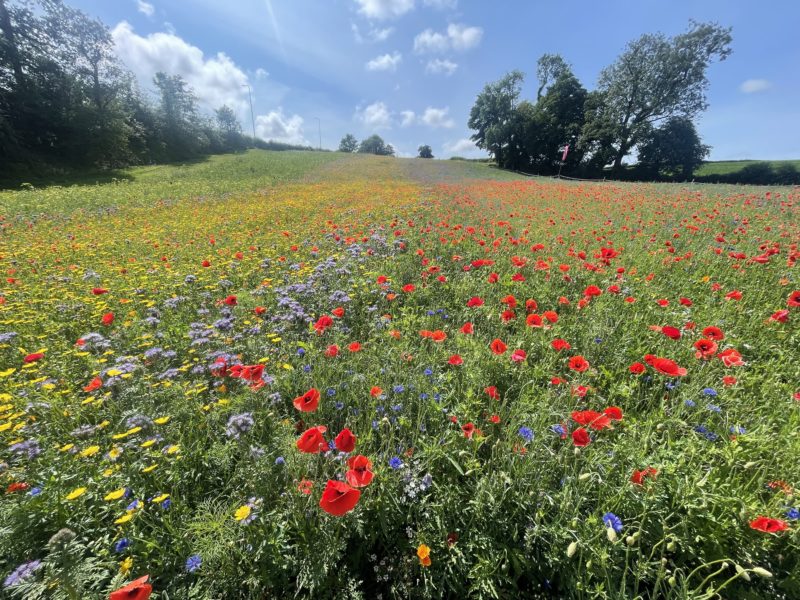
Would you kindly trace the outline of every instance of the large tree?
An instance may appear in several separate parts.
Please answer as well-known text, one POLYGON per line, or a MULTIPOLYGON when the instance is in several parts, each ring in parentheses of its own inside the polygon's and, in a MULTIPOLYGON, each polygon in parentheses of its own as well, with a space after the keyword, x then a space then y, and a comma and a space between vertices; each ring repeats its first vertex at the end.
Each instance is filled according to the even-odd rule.
POLYGON ((652 130, 641 142, 638 149, 638 165, 644 172, 653 176, 675 176, 679 175, 684 179, 689 179, 708 154, 710 148, 702 143, 694 125, 691 120, 685 117, 672 117, 660 128, 652 130))
POLYGON ((375 154, 377 155, 392 156, 395 152, 393 148, 390 144, 386 144, 382 138, 378 134, 374 134, 363 140, 359 146, 358 151, 360 153, 375 154))
POLYGON ((731 30, 715 24, 692 22, 687 32, 670 38, 660 34, 646 34, 629 44, 615 62, 601 72, 597 90, 602 96, 602 105, 588 115, 585 136, 591 141, 610 140, 613 156, 612 160, 614 169, 619 170, 626 155, 659 123, 675 116, 692 117, 706 108, 707 70, 713 59, 724 60, 731 52, 731 30))
POLYGON ((341 139, 338 151, 343 152, 352 153, 357 151, 359 146, 358 141, 353 134, 348 133, 341 139))
POLYGON ((470 112, 468 127, 476 132, 471 137, 478 147, 491 153, 500 167, 512 167, 512 160, 506 160, 506 153, 511 156, 517 155, 512 146, 518 143, 518 131, 515 111, 524 78, 523 72, 516 70, 507 74, 499 80, 486 85, 478 96, 470 112))
POLYGON ((421 158, 430 159, 434 158, 430 145, 422 145, 418 147, 418 157, 421 158))

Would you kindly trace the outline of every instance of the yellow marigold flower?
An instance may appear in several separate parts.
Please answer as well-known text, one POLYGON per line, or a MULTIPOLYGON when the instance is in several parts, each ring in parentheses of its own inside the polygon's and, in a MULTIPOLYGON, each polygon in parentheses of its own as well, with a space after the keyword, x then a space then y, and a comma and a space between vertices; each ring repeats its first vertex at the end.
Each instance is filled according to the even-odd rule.
POLYGON ((104 498, 105 501, 111 501, 116 500, 124 496, 127 488, 120 488, 107 494, 104 498))
POLYGON ((99 452, 100 448, 99 446, 93 445, 80 452, 79 456, 84 458, 93 456, 99 452))
POLYGON ((417 549, 417 555, 420 561, 420 563, 423 567, 427 567, 431 565, 430 550, 428 546, 424 544, 420 544, 417 549))
POLYGON ((76 499, 82 495, 87 491, 87 487, 80 487, 75 489, 66 496, 66 500, 72 500, 76 499))
POLYGON ((140 445, 140 447, 144 448, 148 448, 154 444, 156 440, 152 438, 147 440, 140 445))
POLYGON ((70 450, 74 447, 74 444, 73 443, 69 443, 58 449, 62 452, 66 452, 70 450))
POLYGON ((169 416, 164 416, 154 420, 154 423, 160 425, 165 424, 169 421, 171 417, 169 416))
POLYGON ((124 560, 120 562, 120 574, 126 575, 130 572, 133 566, 133 559, 129 556, 124 560))
POLYGON ((157 466, 157 464, 153 464, 149 466, 142 469, 142 473, 148 473, 154 470, 157 466))
POLYGON ((120 525, 125 523, 129 521, 133 518, 133 513, 131 512, 120 517, 114 521, 115 524, 120 525))
POLYGON ((167 455, 168 454, 174 454, 180 451, 180 446, 178 445, 170 445, 166 450, 167 455))
POLYGON ((166 493, 153 498, 152 501, 154 503, 160 503, 167 499, 170 495, 166 493))
POLYGON ((236 510, 234 517, 237 521, 242 521, 248 518, 252 511, 251 507, 248 505, 244 505, 236 510))

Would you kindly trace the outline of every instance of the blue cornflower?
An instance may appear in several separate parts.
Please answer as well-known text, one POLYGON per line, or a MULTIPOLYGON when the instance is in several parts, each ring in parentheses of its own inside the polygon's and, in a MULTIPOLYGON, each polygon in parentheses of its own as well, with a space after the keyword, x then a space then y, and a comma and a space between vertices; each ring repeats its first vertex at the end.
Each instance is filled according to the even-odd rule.
POLYGON ((686 400, 684 403, 686 407, 692 408, 696 406, 696 404, 694 401, 690 400, 686 400))
POLYGON ((424 371, 424 375, 428 376, 432 376, 433 374, 433 373, 432 369, 428 368, 427 367, 424 371))
POLYGON ((791 508, 787 510, 786 514, 787 518, 795 520, 800 518, 800 511, 796 508, 791 508))
POLYGON ((285 460, 284 457, 280 456, 275 459, 275 465, 279 465, 277 466, 283 465, 285 464, 285 460))
POLYGON ((115 543, 114 548, 115 552, 119 553, 123 551, 130 546, 130 540, 127 538, 122 538, 115 543))
POLYGON ((621 533, 623 528, 623 524, 620 518, 611 512, 608 512, 603 515, 602 519, 607 528, 611 528, 617 533, 621 533))
POLYGON ((303 356, 304 356, 306 352, 304 348, 300 347, 297 350, 297 355, 302 357, 303 356))
POLYGON ((743 427, 736 425, 730 427, 730 431, 732 434, 739 435, 743 435, 746 433, 746 429, 743 427))
POLYGON ((717 391, 713 388, 707 387, 703 389, 703 394, 714 397, 718 395, 717 391))
POLYGON ((327 388, 326 392, 327 396, 332 397, 336 394, 336 392, 335 388, 327 388))
POLYGON ((403 467, 403 463, 401 459, 400 458, 395 456, 396 457, 392 457, 389 461, 389 466, 393 469, 399 469, 403 467))
POLYGON ((302 370, 306 373, 310 372, 312 370, 312 366, 310 365, 304 365, 302 368, 302 370))
POLYGON ((406 390, 405 389, 403 385, 395 385, 393 389, 394 393, 398 393, 396 394, 402 393, 406 390))
POLYGON ((161 508, 165 510, 169 509, 172 503, 171 499, 168 498, 161 502, 161 508))
POLYGON ((185 566, 187 572, 192 573, 202 566, 202 559, 199 555, 195 554, 187 558, 185 566))
POLYGON ((17 584, 30 576, 41 567, 41 560, 35 560, 33 561, 27 562, 20 565, 4 580, 3 587, 8 588, 17 584))
POLYGON ((342 410, 344 407, 345 406, 343 402, 339 401, 337 401, 334 406, 335 406, 336 410, 342 410))
POLYGON ((137 509, 140 504, 140 500, 136 499, 130 503, 125 510, 130 511, 137 509))
POLYGON ((713 412, 720 413, 722 412, 722 408, 717 405, 713 404, 707 404, 707 409, 713 412))
POLYGON ((560 424, 555 424, 550 427, 551 431, 561 436, 565 436, 566 432, 564 426, 560 424))
POLYGON ((596 344, 598 344, 602 343, 603 339, 599 337, 597 337, 593 339, 596 344))
POLYGON ((534 437, 534 433, 530 428, 523 426, 518 431, 519 435, 528 443, 532 441, 534 437))
POLYGON ((42 488, 40 487, 34 487, 29 491, 29 495, 33 496, 37 496, 42 493, 42 488))
POLYGON ((393 411, 398 412, 402 410, 402 404, 396 404, 391 407, 393 411))

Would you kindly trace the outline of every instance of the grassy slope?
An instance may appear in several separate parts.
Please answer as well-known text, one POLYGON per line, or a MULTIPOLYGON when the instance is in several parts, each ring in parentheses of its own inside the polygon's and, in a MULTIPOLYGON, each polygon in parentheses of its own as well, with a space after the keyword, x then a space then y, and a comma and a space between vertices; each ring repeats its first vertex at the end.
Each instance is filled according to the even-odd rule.
POLYGON ((722 175, 737 172, 743 168, 750 165, 759 163, 768 162, 772 164, 773 168, 785 163, 792 164, 800 170, 800 160, 762 161, 764 160, 737 160, 735 161, 710 161, 705 163, 697 170, 696 175, 701 176, 722 175))

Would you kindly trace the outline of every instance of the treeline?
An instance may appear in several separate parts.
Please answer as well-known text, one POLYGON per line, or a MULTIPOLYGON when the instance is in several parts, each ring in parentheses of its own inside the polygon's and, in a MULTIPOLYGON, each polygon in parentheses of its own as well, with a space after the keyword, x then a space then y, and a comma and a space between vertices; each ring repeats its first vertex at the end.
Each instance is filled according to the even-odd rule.
POLYGON ((0 0, 0 160, 4 178, 17 173, 105 168, 183 160, 213 153, 233 152, 256 146, 279 150, 297 147, 258 140, 243 135, 235 113, 230 107, 222 106, 211 117, 200 113, 194 92, 179 75, 159 73, 153 78, 156 97, 150 98, 137 87, 134 77, 116 58, 110 31, 105 24, 57 0, 0 0))
POLYGON ((379 135, 374 134, 359 142, 354 135, 347 133, 341 140, 338 149, 339 152, 355 153, 364 153, 385 156, 395 156, 395 150, 391 144, 387 144, 379 135))
POLYGON ((646 34, 629 44, 613 64, 602 70, 595 90, 588 91, 577 78, 568 63, 559 55, 545 54, 537 63, 538 86, 535 100, 520 99, 524 73, 515 70, 496 82, 488 84, 478 96, 469 116, 468 126, 476 131, 471 138, 477 146, 488 151, 500 167, 531 173, 548 174, 562 173, 570 176, 660 179, 689 179, 708 153, 709 148, 701 142, 693 122, 694 117, 706 109, 707 70, 712 61, 728 58, 732 39, 730 29, 717 25, 692 22, 687 32, 670 38, 660 34, 646 34), (635 152, 638 159, 635 168, 628 168, 622 161, 635 152))

